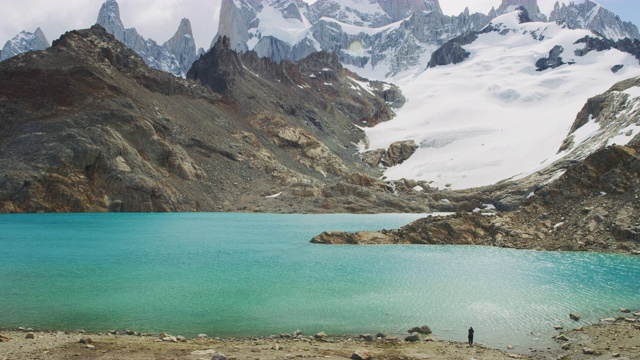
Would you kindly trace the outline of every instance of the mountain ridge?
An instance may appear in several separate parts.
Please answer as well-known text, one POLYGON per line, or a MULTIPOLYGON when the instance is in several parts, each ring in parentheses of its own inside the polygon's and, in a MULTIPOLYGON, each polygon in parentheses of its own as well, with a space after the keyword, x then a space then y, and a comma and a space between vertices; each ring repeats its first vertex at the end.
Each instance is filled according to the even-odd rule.
POLYGON ((68 32, 46 50, 22 54, 0 63, 0 123, 3 129, 0 139, 0 212, 162 211, 369 212, 421 212, 429 209, 414 200, 423 196, 408 189, 394 191, 359 159, 355 143, 363 138, 363 121, 375 123, 390 119, 393 113, 383 96, 391 96, 392 85, 366 81, 344 69, 332 54, 318 54, 299 65, 291 63, 274 64, 249 53, 240 55, 225 47, 224 38, 202 62, 215 57, 220 68, 229 70, 226 91, 213 92, 205 74, 191 74, 189 80, 150 68, 143 59, 96 24, 90 29, 68 32), (341 100, 328 107, 327 97, 341 100), (281 85, 274 77, 290 82, 281 85))
MULTIPOLYGON (((540 12, 536 0, 503 0, 498 9, 492 9, 487 15, 479 13, 470 14, 468 8, 459 15, 451 16, 443 14, 438 2, 406 1, 396 4, 395 12, 379 5, 385 1, 375 1, 366 4, 353 0, 338 2, 329 0, 309 5, 300 0, 252 2, 241 0, 223 0, 218 34, 230 37, 233 48, 238 51, 254 50, 260 56, 269 58, 277 62, 285 59, 294 61, 320 50, 339 53, 341 61, 363 76, 382 80, 407 75, 414 75, 422 71, 420 64, 428 62, 433 52, 449 40, 473 31, 479 31, 493 19, 523 6, 534 21, 548 22, 548 17, 540 12), (296 13, 296 17, 288 17, 287 13, 296 13)), ((586 21, 578 4, 558 5, 552 14, 553 21, 564 21, 571 28, 593 29, 604 36, 611 35, 615 41, 625 37, 640 37, 637 27, 630 23, 625 23, 612 13, 589 1, 584 7, 597 7, 598 11, 586 21)))

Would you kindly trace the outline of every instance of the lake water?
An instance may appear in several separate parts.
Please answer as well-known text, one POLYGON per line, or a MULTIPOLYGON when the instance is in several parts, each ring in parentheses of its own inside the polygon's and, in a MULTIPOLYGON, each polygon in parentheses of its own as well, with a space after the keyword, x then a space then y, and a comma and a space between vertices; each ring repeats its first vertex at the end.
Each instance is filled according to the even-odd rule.
POLYGON ((386 333, 403 336, 410 327, 428 324, 438 338, 466 341, 466 330, 473 325, 478 342, 495 347, 510 344, 522 347, 550 340, 554 325, 576 326, 567 316, 573 311, 583 315, 580 325, 613 315, 620 306, 640 310, 640 257, 589 253, 562 253, 521 251, 486 247, 394 245, 368 246, 314 245, 308 240, 325 230, 370 230, 398 227, 416 219, 418 215, 284 215, 209 213, 174 214, 44 214, 0 215, 0 328, 29 327, 35 328, 98 331, 121 329, 190 336, 205 333, 211 336, 255 336, 290 333, 299 328, 309 335, 322 331, 332 334, 386 333))

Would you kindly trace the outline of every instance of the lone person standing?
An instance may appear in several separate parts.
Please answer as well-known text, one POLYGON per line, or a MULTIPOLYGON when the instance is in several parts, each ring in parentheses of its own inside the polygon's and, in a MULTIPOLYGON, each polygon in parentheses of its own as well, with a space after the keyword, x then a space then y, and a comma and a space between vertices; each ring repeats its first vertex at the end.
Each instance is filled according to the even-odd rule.
POLYGON ((474 331, 474 330, 471 326, 468 331, 468 342, 470 347, 473 347, 474 331))

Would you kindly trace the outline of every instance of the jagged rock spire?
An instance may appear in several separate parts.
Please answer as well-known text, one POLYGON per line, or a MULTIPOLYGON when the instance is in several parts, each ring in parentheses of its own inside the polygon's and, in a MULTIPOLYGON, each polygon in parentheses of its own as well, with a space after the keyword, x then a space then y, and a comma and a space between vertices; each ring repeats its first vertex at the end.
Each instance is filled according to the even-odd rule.
POLYGON ((139 34, 135 28, 126 29, 121 20, 119 6, 116 0, 106 0, 101 7, 97 20, 97 24, 103 27, 117 39, 140 55, 148 65, 154 68, 171 73, 177 76, 184 77, 191 66, 198 56, 192 31, 191 25, 188 19, 183 18, 174 36, 161 46, 154 40, 144 38, 139 34))
POLYGON ((119 41, 124 42, 125 38, 125 28, 121 20, 119 6, 116 0, 106 0, 102 5, 99 12, 96 23, 100 25, 104 28, 110 33, 116 37, 119 41))
POLYGON ((28 51, 41 50, 48 48, 50 44, 42 30, 38 27, 34 33, 22 31, 12 39, 6 42, 0 53, 0 61, 2 61, 17 55, 28 51))
POLYGON ((187 73, 191 65, 197 58, 197 51, 190 21, 186 18, 182 18, 179 26, 173 37, 163 44, 163 47, 167 49, 171 53, 175 55, 181 67, 181 70, 183 74, 187 73))

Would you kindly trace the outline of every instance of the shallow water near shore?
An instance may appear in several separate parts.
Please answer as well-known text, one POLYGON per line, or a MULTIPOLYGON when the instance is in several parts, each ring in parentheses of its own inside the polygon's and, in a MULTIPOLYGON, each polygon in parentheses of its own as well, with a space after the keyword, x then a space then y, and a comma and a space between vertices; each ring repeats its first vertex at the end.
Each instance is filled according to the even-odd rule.
POLYGON ((39 329, 102 331, 125 328, 145 332, 193 336, 199 333, 223 337, 242 337, 290 333, 299 328, 307 335, 322 331, 332 335, 382 332, 402 336, 410 327, 428 324, 438 338, 465 342, 468 326, 474 326, 478 342, 493 347, 512 345, 525 348, 550 341, 554 324, 569 328, 611 316, 618 307, 640 309, 640 257, 592 253, 564 253, 521 251, 486 247, 393 245, 371 246, 314 245, 308 241, 323 230, 373 230, 399 227, 419 217, 415 215, 288 215, 209 213, 167 214, 44 214, 0 215, 0 328, 31 327, 39 329), (570 311, 584 316, 577 324, 568 318, 570 311))

